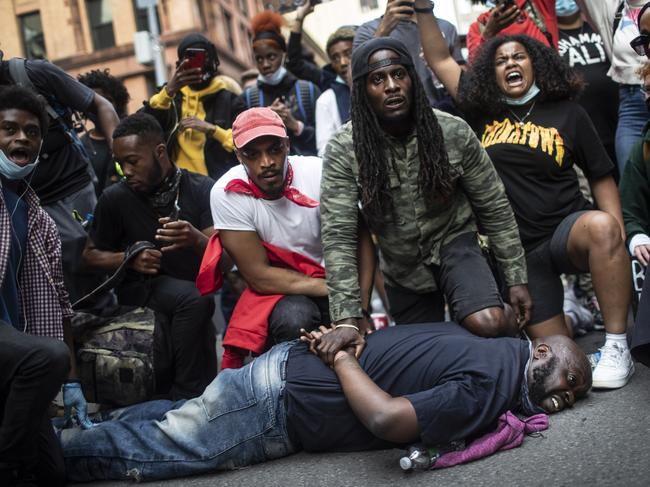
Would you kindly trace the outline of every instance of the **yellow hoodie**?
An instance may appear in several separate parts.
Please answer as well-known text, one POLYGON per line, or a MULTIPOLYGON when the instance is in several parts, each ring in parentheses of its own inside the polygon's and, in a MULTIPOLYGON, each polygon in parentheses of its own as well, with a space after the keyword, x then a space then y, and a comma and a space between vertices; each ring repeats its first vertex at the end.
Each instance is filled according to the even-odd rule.
MULTIPOLYGON (((178 144, 176 153, 171 155, 177 166, 199 174, 208 175, 204 157, 204 146, 206 142, 206 134, 195 129, 188 129, 176 134, 178 144)), ((201 98, 218 92, 227 87, 224 81, 216 77, 205 89, 194 91, 188 86, 181 88, 182 97, 181 118, 194 117, 201 120, 205 120, 206 113, 201 98)), ((223 147, 227 152, 232 152, 234 148, 231 129, 224 129, 216 125, 212 135, 223 147)), ((153 109, 171 109, 173 100, 163 86, 160 92, 152 96, 149 103, 153 109)))

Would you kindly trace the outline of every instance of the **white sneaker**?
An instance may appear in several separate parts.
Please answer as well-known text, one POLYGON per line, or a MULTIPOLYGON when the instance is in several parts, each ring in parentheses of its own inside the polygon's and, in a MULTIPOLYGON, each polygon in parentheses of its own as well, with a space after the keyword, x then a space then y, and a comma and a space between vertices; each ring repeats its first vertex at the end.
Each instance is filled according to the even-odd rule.
POLYGON ((616 342, 607 344, 600 349, 601 355, 599 360, 593 371, 593 387, 611 389, 623 387, 634 373, 634 364, 628 349, 623 349, 616 342))

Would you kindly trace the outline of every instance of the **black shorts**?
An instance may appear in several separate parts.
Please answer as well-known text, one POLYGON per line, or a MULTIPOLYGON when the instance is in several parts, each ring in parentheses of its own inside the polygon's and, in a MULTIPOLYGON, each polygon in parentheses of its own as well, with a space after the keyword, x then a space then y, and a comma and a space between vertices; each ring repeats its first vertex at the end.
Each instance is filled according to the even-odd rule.
POLYGON ((571 229, 575 223, 586 211, 580 211, 571 214, 564 218, 556 228, 551 238, 547 240, 531 251, 527 252, 526 258, 528 273, 528 287, 533 303, 530 325, 534 325, 547 320, 563 312, 564 291, 560 276, 562 274, 569 274, 584 273, 586 269, 579 269, 570 262, 567 246, 571 229))
POLYGON ((440 266, 431 266, 438 291, 421 294, 400 286, 385 285, 390 307, 390 314, 397 324, 425 323, 444 321, 444 303, 446 297, 453 320, 459 323, 471 314, 486 308, 495 307, 503 308, 503 301, 491 269, 478 244, 476 233, 472 232, 460 235, 443 247, 440 252, 440 266))

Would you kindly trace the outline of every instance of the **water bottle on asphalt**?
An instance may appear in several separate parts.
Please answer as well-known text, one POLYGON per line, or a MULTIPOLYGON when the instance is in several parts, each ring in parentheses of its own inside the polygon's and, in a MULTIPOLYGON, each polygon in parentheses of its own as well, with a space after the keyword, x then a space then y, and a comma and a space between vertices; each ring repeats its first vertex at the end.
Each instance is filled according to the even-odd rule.
POLYGON ((428 470, 433 466, 440 455, 439 451, 434 448, 427 448, 420 444, 416 444, 409 447, 405 456, 401 457, 399 462, 401 469, 405 471, 422 470, 428 470))

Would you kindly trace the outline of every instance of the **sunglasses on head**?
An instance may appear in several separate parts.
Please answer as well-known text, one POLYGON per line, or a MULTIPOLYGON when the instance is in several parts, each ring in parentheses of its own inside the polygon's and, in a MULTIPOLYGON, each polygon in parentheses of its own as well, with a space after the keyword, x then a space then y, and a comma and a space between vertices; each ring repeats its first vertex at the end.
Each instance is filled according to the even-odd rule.
POLYGON ((637 54, 641 56, 646 55, 644 56, 650 57, 650 50, 649 46, 650 42, 650 34, 641 34, 634 38, 630 43, 630 45, 637 54))

